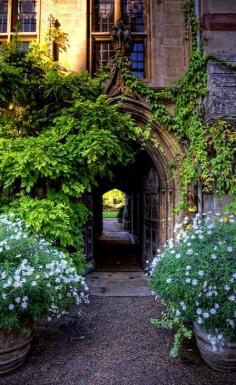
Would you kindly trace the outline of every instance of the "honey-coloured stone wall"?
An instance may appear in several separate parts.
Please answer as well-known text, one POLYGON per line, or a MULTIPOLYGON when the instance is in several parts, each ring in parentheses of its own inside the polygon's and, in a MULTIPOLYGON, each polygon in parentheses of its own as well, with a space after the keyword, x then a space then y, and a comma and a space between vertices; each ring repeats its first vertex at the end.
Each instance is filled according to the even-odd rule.
POLYGON ((87 0, 41 0, 39 24, 39 40, 43 41, 49 26, 49 17, 52 16, 60 22, 62 31, 68 34, 69 42, 69 46, 66 53, 60 53, 60 63, 74 71, 86 69, 87 63, 87 0))

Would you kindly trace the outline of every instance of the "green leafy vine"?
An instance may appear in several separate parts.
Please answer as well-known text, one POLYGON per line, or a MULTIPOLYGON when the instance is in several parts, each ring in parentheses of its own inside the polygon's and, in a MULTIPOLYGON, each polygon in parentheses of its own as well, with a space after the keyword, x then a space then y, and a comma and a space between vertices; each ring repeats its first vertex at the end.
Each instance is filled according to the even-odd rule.
MULTIPOLYGON (((122 59, 118 62, 127 86, 127 91, 134 91, 140 94, 149 104, 153 111, 153 115, 152 119, 157 120, 170 132, 172 132, 178 140, 185 153, 184 157, 180 161, 176 166, 181 178, 181 198, 180 207, 186 207, 189 187, 195 185, 200 181, 204 192, 209 193, 236 195, 236 188, 234 167, 235 159, 235 147, 236 138, 232 127, 228 122, 221 120, 214 122, 214 124, 209 124, 204 121, 203 99, 207 96, 207 64, 208 60, 213 59, 212 55, 206 56, 202 46, 198 46, 197 41, 197 36, 199 32, 199 24, 195 16, 194 3, 192 0, 187 0, 184 8, 186 24, 191 34, 191 43, 192 49, 190 57, 188 70, 184 76, 173 86, 163 90, 157 91, 148 87, 144 82, 133 75, 130 71, 127 65, 122 59), (167 102, 175 105, 174 115, 170 114, 163 102, 167 102)), ((219 61, 223 64, 221 65, 227 65, 223 59, 219 61)), ((230 69, 235 70, 234 66, 230 65, 230 69)))

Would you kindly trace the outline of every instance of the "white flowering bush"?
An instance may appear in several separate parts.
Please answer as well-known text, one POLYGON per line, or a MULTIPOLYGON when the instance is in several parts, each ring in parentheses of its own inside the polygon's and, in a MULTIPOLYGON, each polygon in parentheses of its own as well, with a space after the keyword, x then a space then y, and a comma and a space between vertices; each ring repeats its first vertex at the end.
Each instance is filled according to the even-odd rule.
POLYGON ((21 328, 25 320, 34 322, 47 316, 49 321, 54 317, 59 318, 69 310, 72 305, 79 304, 83 301, 87 301, 87 286, 83 277, 77 274, 74 266, 67 256, 61 252, 55 249, 46 241, 36 236, 29 235, 24 229, 20 220, 10 220, 6 215, 0 215, 0 328, 9 330, 14 329, 21 328))
POLYGON ((208 216, 202 219, 198 213, 193 220, 186 218, 183 223, 177 226, 176 241, 169 241, 163 251, 154 258, 151 267, 151 285, 154 292, 162 301, 166 307, 161 320, 151 320, 154 325, 170 328, 176 328, 175 341, 171 355, 176 356, 179 351, 181 341, 183 337, 191 338, 192 331, 189 326, 194 321, 208 332, 208 338, 215 350, 222 348, 225 339, 236 339, 236 223, 234 215, 227 215, 223 216, 217 215, 212 218, 208 216))

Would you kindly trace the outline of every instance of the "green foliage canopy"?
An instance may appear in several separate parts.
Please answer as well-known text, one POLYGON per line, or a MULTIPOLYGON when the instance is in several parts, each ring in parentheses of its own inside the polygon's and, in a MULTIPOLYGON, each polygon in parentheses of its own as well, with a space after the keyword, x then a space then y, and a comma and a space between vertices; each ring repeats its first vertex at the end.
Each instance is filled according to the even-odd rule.
POLYGON ((2 50, 0 56, 0 172, 1 204, 3 209, 11 210, 25 220, 26 224, 30 226, 32 232, 40 232, 49 240, 57 241, 58 246, 71 252, 81 251, 83 243, 82 230, 89 213, 83 202, 83 194, 90 192, 98 177, 112 175, 111 168, 118 163, 125 165, 134 158, 131 142, 143 136, 141 129, 137 128, 129 115, 119 112, 119 106, 101 94, 102 76, 91 79, 87 73, 67 73, 45 55, 45 61, 38 54, 35 46, 25 53, 20 53, 15 44, 2 50))

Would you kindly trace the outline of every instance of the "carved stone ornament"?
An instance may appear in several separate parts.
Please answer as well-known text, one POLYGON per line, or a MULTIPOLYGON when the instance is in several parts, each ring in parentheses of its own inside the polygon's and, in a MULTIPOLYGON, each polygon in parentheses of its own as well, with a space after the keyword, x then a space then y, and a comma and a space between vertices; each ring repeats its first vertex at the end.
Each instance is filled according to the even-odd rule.
MULTIPOLYGON (((108 96, 113 97, 123 94, 127 94, 125 84, 125 82, 118 64, 119 59, 123 61, 124 65, 126 65, 130 70, 132 63, 128 56, 129 55, 130 41, 130 32, 128 28, 124 24, 121 19, 113 28, 111 32, 111 40, 112 44, 115 54, 113 59, 108 66, 110 69, 111 73, 108 79, 104 82, 103 89, 102 93, 108 96)), ((138 97, 135 92, 131 95, 129 94, 130 97, 137 99, 138 97)))
POLYGON ((130 46, 130 42, 131 38, 130 37, 130 33, 129 29, 125 26, 122 20, 121 20, 114 26, 111 32, 111 37, 112 43, 115 53, 115 57, 118 58, 122 57, 123 58, 128 56, 130 46))

